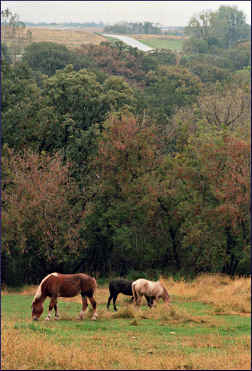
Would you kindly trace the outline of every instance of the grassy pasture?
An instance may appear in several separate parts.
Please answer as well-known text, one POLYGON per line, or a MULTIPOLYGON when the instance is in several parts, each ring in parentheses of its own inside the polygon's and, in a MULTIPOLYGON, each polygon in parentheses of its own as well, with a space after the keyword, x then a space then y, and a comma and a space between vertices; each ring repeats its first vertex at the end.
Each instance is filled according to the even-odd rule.
POLYGON ((114 312, 112 304, 108 312, 105 306, 109 295, 108 284, 98 287, 96 294, 99 318, 95 321, 91 321, 91 311, 87 311, 85 320, 81 321, 77 318, 81 308, 80 297, 65 299, 61 298, 59 302, 59 312, 62 318, 58 321, 45 321, 49 300, 45 301, 44 312, 39 322, 31 322, 31 302, 37 286, 26 287, 20 292, 4 289, 2 293, 2 369, 61 369, 100 369, 129 369, 169 369, 188 370, 192 369, 235 370, 245 370, 250 368, 251 357, 250 344, 251 313, 250 296, 250 278, 237 278, 233 280, 226 276, 218 275, 204 275, 191 282, 175 281, 171 278, 163 279, 173 300, 168 309, 162 302, 149 310, 144 299, 139 309, 129 302, 129 298, 121 294, 118 298, 118 312, 114 312))
POLYGON ((181 51, 182 49, 183 43, 183 39, 157 38, 152 38, 144 39, 138 38, 138 41, 142 42, 144 44, 153 48, 164 49, 170 49, 174 51, 181 51))
POLYGON ((174 51, 178 51, 178 52, 182 50, 184 40, 187 38, 186 36, 182 37, 183 36, 162 35, 134 35, 134 38, 143 43, 151 47, 156 48, 170 49, 174 51))

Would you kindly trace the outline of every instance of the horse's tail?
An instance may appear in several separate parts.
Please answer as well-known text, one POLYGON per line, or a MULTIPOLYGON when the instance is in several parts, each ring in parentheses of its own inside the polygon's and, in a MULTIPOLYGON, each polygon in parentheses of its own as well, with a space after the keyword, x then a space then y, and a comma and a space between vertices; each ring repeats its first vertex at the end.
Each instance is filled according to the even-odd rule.
POLYGON ((136 292, 135 285, 136 285, 134 281, 132 284, 132 291, 134 300, 136 303, 137 297, 137 293, 136 292))

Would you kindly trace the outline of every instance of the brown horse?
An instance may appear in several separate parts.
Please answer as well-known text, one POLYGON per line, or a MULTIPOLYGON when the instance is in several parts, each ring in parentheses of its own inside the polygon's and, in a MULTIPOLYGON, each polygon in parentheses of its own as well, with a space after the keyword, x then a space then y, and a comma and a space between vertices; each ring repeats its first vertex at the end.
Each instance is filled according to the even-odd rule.
POLYGON ((169 295, 166 289, 163 284, 159 281, 153 282, 155 281, 151 281, 144 279, 138 279, 132 283, 132 290, 135 304, 140 305, 142 297, 144 295, 146 299, 149 307, 151 308, 154 300, 158 301, 161 297, 165 303, 169 303, 170 299, 169 295))
POLYGON ((84 313, 87 308, 88 304, 87 299, 88 298, 93 308, 93 314, 92 319, 94 320, 98 317, 96 310, 96 302, 94 298, 94 293, 97 286, 95 278, 85 274, 80 273, 76 274, 69 274, 51 273, 44 278, 41 282, 35 294, 32 304, 32 319, 37 320, 41 315, 43 311, 43 303, 47 297, 50 297, 50 301, 48 315, 45 320, 50 320, 52 309, 53 311, 53 307, 55 311, 55 319, 58 319, 59 317, 57 309, 57 297, 73 297, 81 293, 82 299, 82 310, 80 313, 80 319, 84 319, 83 318, 84 313))

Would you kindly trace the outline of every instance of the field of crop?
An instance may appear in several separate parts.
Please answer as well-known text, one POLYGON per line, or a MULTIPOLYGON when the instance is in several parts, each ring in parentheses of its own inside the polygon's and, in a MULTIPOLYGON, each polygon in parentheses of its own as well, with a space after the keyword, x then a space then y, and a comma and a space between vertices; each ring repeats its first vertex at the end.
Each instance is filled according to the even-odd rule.
MULTIPOLYGON (((51 42, 63 44, 68 47, 73 48, 78 47, 83 44, 86 44, 90 43, 95 44, 99 44, 103 41, 107 41, 105 38, 93 32, 89 29, 85 30, 85 29, 76 30, 72 29, 59 29, 41 28, 33 27, 28 29, 32 32, 32 42, 51 42)), ((100 28, 95 31, 100 31, 100 28)))
POLYGON ((108 312, 105 306, 109 295, 108 284, 98 285, 96 296, 99 318, 95 321, 90 320, 91 312, 87 311, 86 317, 82 322, 77 318, 80 308, 81 297, 59 300, 60 320, 45 321, 48 307, 48 298, 44 305, 45 310, 40 320, 36 322, 31 321, 31 302, 37 286, 24 287, 20 292, 6 289, 2 290, 2 369, 63 370, 122 369, 126 370, 141 369, 153 370, 157 369, 200 370, 208 369, 215 370, 250 370, 251 354, 250 344, 251 312, 250 278, 237 278, 233 280, 224 275, 203 275, 192 281, 175 281, 171 278, 163 279, 172 301, 168 309, 162 302, 150 310, 143 301, 141 307, 137 308, 129 302, 129 297, 120 294, 118 298, 118 312, 113 312, 112 305, 108 312))

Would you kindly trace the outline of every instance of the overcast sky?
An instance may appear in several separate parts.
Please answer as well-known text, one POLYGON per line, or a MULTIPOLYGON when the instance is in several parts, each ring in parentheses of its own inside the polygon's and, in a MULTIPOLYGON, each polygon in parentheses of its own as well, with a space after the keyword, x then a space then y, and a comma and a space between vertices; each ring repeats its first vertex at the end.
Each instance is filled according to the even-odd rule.
POLYGON ((112 24, 120 21, 139 22, 149 21, 155 23, 168 26, 186 26, 192 16, 199 13, 203 10, 210 10, 214 11, 218 9, 220 5, 237 6, 238 10, 243 11, 246 16, 247 23, 251 24, 251 1, 154 1, 156 0, 148 1, 21 1, 7 1, 1 0, 1 6, 2 10, 7 8, 11 11, 17 13, 23 22, 54 22, 58 23, 63 22, 88 22, 92 21, 112 24))

